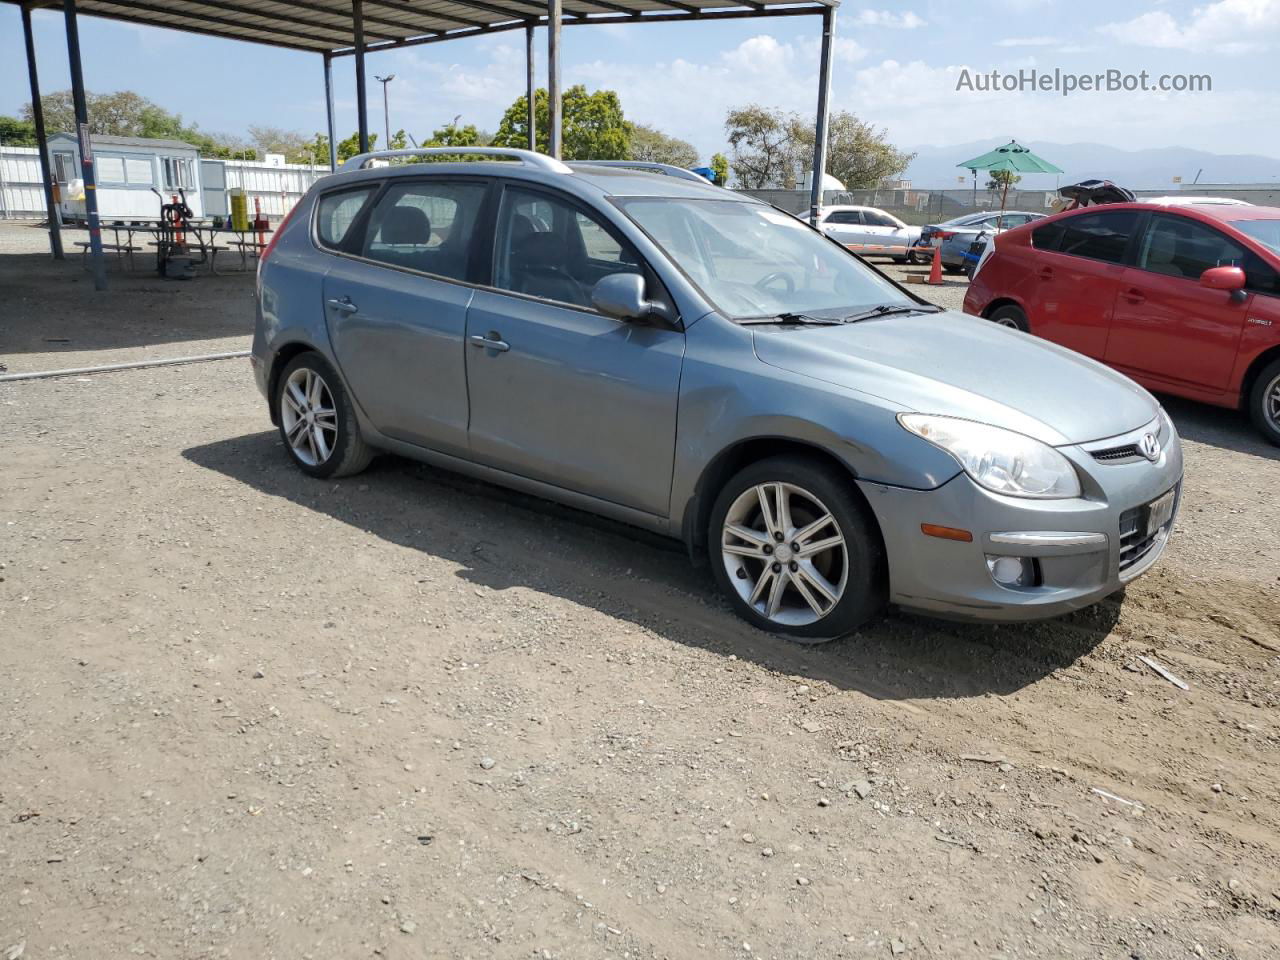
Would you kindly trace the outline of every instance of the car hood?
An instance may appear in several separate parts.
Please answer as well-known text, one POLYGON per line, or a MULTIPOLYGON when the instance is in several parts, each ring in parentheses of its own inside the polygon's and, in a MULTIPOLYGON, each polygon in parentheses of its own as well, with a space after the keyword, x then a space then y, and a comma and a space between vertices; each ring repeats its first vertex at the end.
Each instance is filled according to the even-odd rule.
POLYGON ((1151 421, 1159 410, 1153 398, 1133 381, 1075 352, 979 318, 950 311, 932 314, 890 316, 841 326, 815 327, 758 327, 754 332, 755 355, 766 364, 878 397, 908 412, 934 413, 979 421, 1019 432, 1055 446, 1083 443, 1127 433, 1151 421))

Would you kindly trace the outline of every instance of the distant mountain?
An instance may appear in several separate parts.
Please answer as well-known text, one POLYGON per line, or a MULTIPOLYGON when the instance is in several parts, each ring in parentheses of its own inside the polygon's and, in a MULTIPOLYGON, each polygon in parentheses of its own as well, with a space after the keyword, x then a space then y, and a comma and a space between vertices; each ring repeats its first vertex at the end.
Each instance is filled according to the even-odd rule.
MULTIPOLYGON (((1132 189, 1179 189, 1172 179, 1178 175, 1189 185, 1201 170, 1199 181, 1207 183, 1280 183, 1280 159, 1256 155, 1226 155, 1179 147, 1154 148, 1129 151, 1101 144, 1083 143, 1062 144, 1037 141, 1021 141, 1039 156, 1066 170, 1063 175, 1024 174, 1020 187, 1026 189, 1052 189, 1058 181, 1064 184, 1091 178, 1108 179, 1132 189)), ((955 164, 985 153, 1001 144, 995 141, 985 140, 949 146, 923 146, 914 148, 918 155, 904 174, 917 188, 960 188, 957 177, 964 176, 966 184, 972 182, 971 175, 955 164)), ((979 186, 984 183, 979 173, 979 186)))

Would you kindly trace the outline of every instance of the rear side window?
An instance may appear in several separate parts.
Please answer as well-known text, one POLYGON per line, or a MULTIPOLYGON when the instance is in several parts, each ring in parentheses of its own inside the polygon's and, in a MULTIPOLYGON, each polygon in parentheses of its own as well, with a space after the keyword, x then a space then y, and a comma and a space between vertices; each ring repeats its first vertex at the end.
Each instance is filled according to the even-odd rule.
POLYGON ((1064 226, 1062 221, 1056 221, 1037 228, 1032 231, 1032 246, 1038 249, 1047 250, 1058 250, 1064 233, 1064 226))
POLYGON ((369 185, 355 189, 331 193, 322 196, 319 201, 316 218, 317 237, 322 245, 332 248, 340 248, 356 218, 376 189, 378 185, 369 185))
POLYGON ((374 261, 456 280, 467 280, 472 237, 488 187, 478 182, 408 181, 393 183, 378 201, 370 215, 360 255, 374 261))
POLYGON ((1059 223, 1063 231, 1058 248, 1060 253, 1111 263, 1122 263, 1131 236, 1136 225, 1137 215, 1134 211, 1117 211, 1083 215, 1065 219, 1059 223))

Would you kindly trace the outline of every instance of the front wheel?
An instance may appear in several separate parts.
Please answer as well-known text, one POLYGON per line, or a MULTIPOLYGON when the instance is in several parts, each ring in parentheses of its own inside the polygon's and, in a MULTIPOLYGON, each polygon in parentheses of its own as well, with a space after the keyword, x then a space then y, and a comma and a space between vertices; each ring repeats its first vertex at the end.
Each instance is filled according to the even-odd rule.
POLYGON ((1255 425, 1265 438, 1273 444, 1280 446, 1280 358, 1265 367, 1253 385, 1248 402, 1250 413, 1255 425))
POLYGON ((991 313, 989 318, 993 323, 1024 332, 1029 332, 1029 325, 1024 311, 1018 306, 1010 304, 1001 307, 991 313))
POLYGON ((307 474, 320 478, 347 476, 364 470, 373 457, 373 452, 363 440, 352 404, 336 371, 318 352, 306 352, 290 360, 278 378, 275 400, 281 436, 295 464, 307 474))
POLYGON ((715 578, 737 613, 758 627, 806 642, 821 642, 849 634, 877 613, 884 603, 884 551, 878 528, 847 473, 815 461, 794 457, 775 457, 750 465, 734 477, 721 492, 712 511, 709 540, 715 578))

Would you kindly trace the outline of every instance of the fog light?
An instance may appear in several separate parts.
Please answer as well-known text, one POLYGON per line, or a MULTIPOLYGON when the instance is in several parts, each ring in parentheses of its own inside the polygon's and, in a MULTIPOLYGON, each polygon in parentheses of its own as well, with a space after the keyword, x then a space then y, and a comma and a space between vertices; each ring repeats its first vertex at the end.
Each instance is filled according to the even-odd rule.
POLYGON ((986 562, 994 582, 1007 587, 1027 587, 1036 585, 1037 577, 1035 559, 1009 556, 995 556, 987 555, 986 562))

